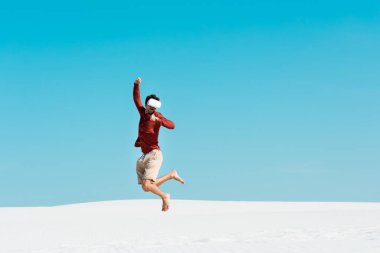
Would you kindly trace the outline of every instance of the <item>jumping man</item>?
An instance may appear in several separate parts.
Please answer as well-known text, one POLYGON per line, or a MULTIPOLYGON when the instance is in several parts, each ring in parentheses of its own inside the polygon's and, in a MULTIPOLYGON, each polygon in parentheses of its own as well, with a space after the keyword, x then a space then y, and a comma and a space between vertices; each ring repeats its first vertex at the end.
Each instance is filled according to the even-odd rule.
POLYGON ((136 170, 138 178, 138 184, 142 184, 142 189, 146 192, 151 192, 161 197, 163 202, 162 207, 162 211, 166 211, 169 209, 170 195, 162 191, 159 186, 171 179, 174 179, 184 184, 184 180, 179 176, 176 170, 173 170, 169 173, 159 178, 157 178, 163 159, 162 152, 158 144, 158 138, 160 127, 163 126, 169 129, 174 129, 175 126, 173 122, 167 119, 160 113, 155 110, 161 107, 160 99, 154 94, 147 96, 145 100, 145 107, 142 105, 139 86, 141 82, 141 78, 137 77, 134 83, 133 95, 134 101, 140 115, 138 137, 135 143, 135 147, 140 147, 143 154, 137 161, 136 166, 136 170))

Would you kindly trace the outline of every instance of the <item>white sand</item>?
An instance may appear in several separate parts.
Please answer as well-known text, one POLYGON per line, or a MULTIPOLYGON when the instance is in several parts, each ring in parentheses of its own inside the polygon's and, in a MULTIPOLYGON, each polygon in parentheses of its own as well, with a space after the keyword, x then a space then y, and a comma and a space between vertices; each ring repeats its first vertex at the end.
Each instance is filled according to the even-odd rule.
POLYGON ((0 208, 0 253, 34 253, 38 252, 49 253, 83 253, 92 252, 96 253, 153 252, 192 252, 260 252, 303 253, 312 252, 347 253, 351 252, 364 253, 371 252, 380 253, 380 203, 313 203, 291 202, 228 202, 172 200, 171 209, 168 213, 161 212, 160 200, 128 200, 126 201, 113 201, 51 207, 23 208, 0 208))

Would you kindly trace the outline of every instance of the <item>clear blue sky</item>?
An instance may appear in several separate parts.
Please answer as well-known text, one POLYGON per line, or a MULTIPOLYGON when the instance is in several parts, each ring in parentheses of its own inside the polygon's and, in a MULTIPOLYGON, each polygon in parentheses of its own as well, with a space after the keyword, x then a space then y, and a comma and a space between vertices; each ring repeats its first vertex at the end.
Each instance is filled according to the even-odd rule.
POLYGON ((175 167, 188 182, 184 187, 172 181, 163 187, 177 199, 275 201, 380 201, 380 4, 376 1, 325 1, 102 1, 53 3, 49 0, 0 4, 0 206, 52 205, 79 202, 121 199, 154 198, 151 194, 142 192, 136 183, 135 162, 141 152, 133 146, 137 135, 138 115, 132 100, 132 85, 135 77, 141 76, 143 80, 141 87, 142 97, 155 92, 163 102, 161 113, 176 123, 176 130, 161 129, 160 145, 165 155, 161 174, 175 167))

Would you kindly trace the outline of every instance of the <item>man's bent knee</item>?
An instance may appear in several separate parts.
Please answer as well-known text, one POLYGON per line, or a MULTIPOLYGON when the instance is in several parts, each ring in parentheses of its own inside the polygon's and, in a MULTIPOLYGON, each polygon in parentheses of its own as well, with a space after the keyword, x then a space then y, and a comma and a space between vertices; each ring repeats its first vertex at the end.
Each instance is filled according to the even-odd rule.
POLYGON ((142 185, 142 189, 146 192, 150 191, 151 181, 149 180, 143 180, 142 185))

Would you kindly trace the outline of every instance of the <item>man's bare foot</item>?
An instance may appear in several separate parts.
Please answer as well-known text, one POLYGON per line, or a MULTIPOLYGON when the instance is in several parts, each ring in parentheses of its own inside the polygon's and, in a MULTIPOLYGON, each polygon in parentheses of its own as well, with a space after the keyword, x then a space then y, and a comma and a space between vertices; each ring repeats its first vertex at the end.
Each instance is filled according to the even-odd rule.
POLYGON ((163 198, 162 199, 163 202, 162 207, 162 211, 166 212, 167 211, 169 210, 170 194, 165 193, 165 197, 163 198))
POLYGON ((185 182, 178 174, 176 170, 172 170, 171 173, 172 178, 176 180, 177 181, 178 181, 183 184, 185 184, 185 182))

